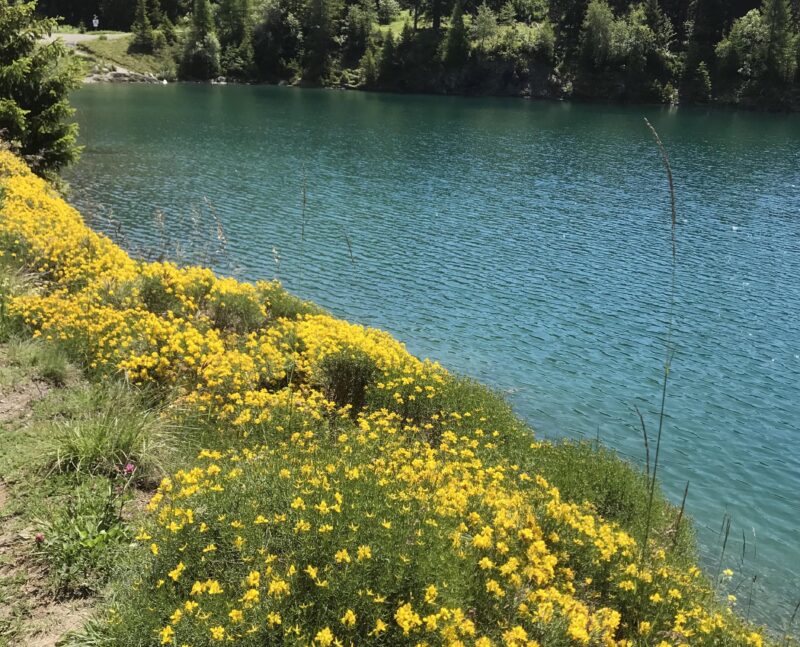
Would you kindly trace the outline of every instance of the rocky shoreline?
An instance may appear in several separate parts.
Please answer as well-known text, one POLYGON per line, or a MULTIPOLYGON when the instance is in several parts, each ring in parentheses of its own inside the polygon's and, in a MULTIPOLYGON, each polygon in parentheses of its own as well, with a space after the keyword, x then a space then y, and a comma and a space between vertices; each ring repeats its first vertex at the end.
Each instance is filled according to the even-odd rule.
POLYGON ((155 75, 151 73, 140 73, 116 66, 95 66, 90 73, 84 79, 84 83, 136 83, 167 84, 167 79, 160 79, 155 75))

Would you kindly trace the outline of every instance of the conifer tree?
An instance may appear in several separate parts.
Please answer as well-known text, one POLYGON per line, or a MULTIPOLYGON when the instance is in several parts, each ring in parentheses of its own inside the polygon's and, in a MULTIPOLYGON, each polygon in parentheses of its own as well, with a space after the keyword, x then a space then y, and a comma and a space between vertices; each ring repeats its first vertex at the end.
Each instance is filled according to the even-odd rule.
POLYGON ((39 19, 35 13, 35 2, 18 3, 10 0, 0 0, 0 139, 25 158, 36 174, 53 179, 58 170, 77 159, 80 150, 76 143, 77 125, 70 120, 74 112, 68 101, 69 92, 80 85, 79 65, 61 40, 41 45, 40 40, 55 30, 57 24, 54 19, 39 19))
POLYGON ((151 52, 153 48, 153 31, 148 11, 147 0, 138 0, 134 22, 132 26, 133 38, 131 42, 131 49, 136 51, 145 52, 151 52))
POLYGON ((186 46, 181 63, 181 73, 183 77, 201 80, 212 79, 220 73, 220 45, 215 31, 213 11, 209 0, 194 0, 191 28, 187 39, 186 46))
POLYGON ((463 10, 460 0, 457 1, 454 7, 444 44, 444 51, 443 60, 446 65, 450 67, 457 67, 466 63, 469 57, 469 43, 468 36, 463 17, 463 10))
POLYGON ((381 82, 385 85, 390 85, 395 82, 397 74, 397 50, 394 37, 391 29, 384 38, 380 58, 380 65, 379 72, 381 82))
POLYGON ((472 27, 473 37, 480 42, 481 49, 484 49, 486 40, 491 38, 497 32, 497 18, 495 14, 484 0, 478 8, 474 18, 472 27))

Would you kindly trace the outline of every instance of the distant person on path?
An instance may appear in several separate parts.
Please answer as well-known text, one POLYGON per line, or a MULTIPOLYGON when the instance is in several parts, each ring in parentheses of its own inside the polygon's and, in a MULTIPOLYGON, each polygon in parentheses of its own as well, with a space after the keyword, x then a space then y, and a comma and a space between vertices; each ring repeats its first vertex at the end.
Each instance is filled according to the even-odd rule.
POLYGON ((96 13, 93 17, 92 22, 93 28, 95 31, 98 30, 99 26, 99 19, 96 13))

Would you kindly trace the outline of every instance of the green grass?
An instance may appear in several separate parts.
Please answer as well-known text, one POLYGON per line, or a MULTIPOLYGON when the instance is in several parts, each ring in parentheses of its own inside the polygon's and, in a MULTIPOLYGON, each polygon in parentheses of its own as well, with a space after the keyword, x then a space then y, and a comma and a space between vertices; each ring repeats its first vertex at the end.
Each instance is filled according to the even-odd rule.
MULTIPOLYGON (((0 647, 33 644, 52 644, 59 635, 79 624, 79 613, 93 606, 113 573, 130 550, 131 529, 142 509, 133 503, 144 496, 132 487, 160 478, 160 465, 171 457, 157 412, 123 383, 90 384, 68 361, 62 350, 48 341, 20 338, 17 327, 0 317, 0 331, 11 326, 12 332, 0 341, 0 540, 0 647), (137 468, 132 475, 116 469, 116 463, 126 460, 136 461, 137 468), (53 470, 55 454, 62 470, 53 470)), ((17 293, 33 284, 23 276, 0 266, 0 285, 17 293)))
POLYGON ((64 386, 74 371, 69 365, 65 353, 58 347, 51 343, 17 338, 13 338, 8 341, 5 350, 5 354, 10 367, 21 369, 28 372, 36 379, 44 381, 54 386, 64 386))
POLYGON ((72 392, 78 414, 66 420, 56 420, 50 431, 46 455, 53 470, 64 473, 72 471, 89 475, 102 475, 112 478, 117 476, 128 467, 138 482, 155 482, 164 474, 164 464, 171 451, 171 440, 169 430, 157 410, 148 409, 137 394, 123 384, 111 382, 72 392))
POLYGON ((152 54, 135 54, 128 51, 132 37, 128 36, 120 39, 87 41, 78 45, 78 49, 91 57, 93 62, 100 63, 107 62, 141 74, 153 74, 161 78, 174 79, 176 72, 174 56, 176 52, 175 46, 169 47, 152 54))
MULTIPOLYGON (((394 21, 393 21, 387 25, 378 25, 378 28, 385 34, 391 32, 395 38, 399 38, 406 22, 413 25, 413 15, 411 11, 405 9, 400 11, 394 21)), ((418 22, 418 28, 422 28, 425 24, 425 22, 421 17, 418 22)))

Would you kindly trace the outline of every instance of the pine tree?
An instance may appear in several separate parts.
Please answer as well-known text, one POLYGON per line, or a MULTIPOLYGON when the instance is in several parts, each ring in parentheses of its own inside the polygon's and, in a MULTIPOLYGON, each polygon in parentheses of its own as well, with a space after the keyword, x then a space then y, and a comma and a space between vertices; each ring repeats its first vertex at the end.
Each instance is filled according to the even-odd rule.
POLYGON ((251 18, 252 8, 249 0, 221 0, 218 7, 217 16, 219 25, 220 39, 222 45, 241 44, 245 37, 246 31, 251 25, 251 18))
POLYGON ((196 40, 203 40, 207 35, 215 34, 214 19, 213 12, 210 0, 194 0, 192 15, 192 37, 196 40))
POLYGON ((372 48, 369 47, 360 62, 360 66, 361 79, 364 87, 369 88, 376 86, 378 79, 378 67, 376 62, 374 53, 372 48))
POLYGON ((385 36, 381 50, 379 73, 382 84, 387 85, 391 85, 396 81, 397 73, 397 50, 392 30, 390 30, 385 36))
POLYGON ((144 52, 151 52, 153 49, 153 31, 149 16, 147 4, 147 0, 138 0, 134 22, 132 26, 133 37, 131 43, 130 48, 135 51, 144 52))
POLYGON ((68 101, 69 92, 80 85, 80 70, 75 58, 61 41, 39 44, 42 39, 56 29, 57 23, 55 19, 39 19, 35 13, 35 2, 19 3, 7 0, 0 0, 0 138, 27 161, 34 172, 44 177, 53 178, 58 170, 77 159, 80 149, 76 144, 77 126, 71 119, 74 112, 68 101))
POLYGON ((463 17, 463 9, 460 1, 457 1, 454 7, 444 44, 444 51, 443 60, 446 65, 450 67, 457 67, 466 63, 469 57, 469 41, 463 17))
POLYGON ((488 6, 484 0, 477 10, 472 26, 472 34, 474 38, 480 42, 480 46, 483 51, 486 39, 490 39, 497 32, 497 18, 492 9, 488 6))
POLYGON ((187 38, 186 47, 181 60, 181 76, 189 79, 207 80, 219 75, 220 69, 220 52, 221 48, 215 32, 213 13, 210 0, 194 0, 191 28, 187 38))
POLYGON ((161 6, 161 0, 150 0, 149 18, 152 26, 155 27, 160 27, 163 23, 166 17, 161 6))
POLYGON ((658 46, 663 49, 668 49, 673 45, 675 38, 675 29, 670 19, 662 9, 659 0, 646 0, 645 5, 645 12, 647 24, 656 36, 658 46))

